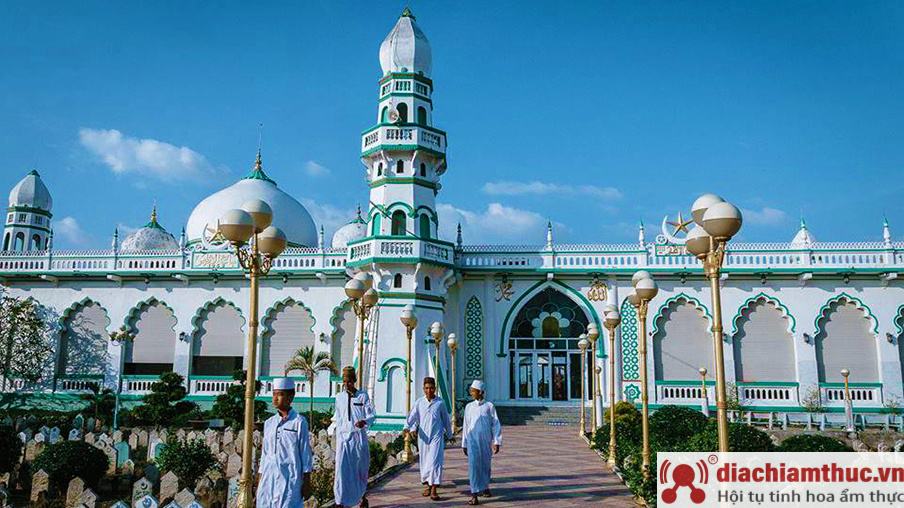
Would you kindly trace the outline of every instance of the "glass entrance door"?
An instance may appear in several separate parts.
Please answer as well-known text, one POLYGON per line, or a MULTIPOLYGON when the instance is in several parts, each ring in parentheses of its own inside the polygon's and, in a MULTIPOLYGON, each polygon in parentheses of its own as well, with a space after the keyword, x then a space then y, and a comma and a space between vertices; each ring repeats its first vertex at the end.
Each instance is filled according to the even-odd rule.
POLYGON ((553 352, 552 384, 552 400, 559 401, 563 401, 568 400, 568 387, 569 381, 567 375, 567 367, 568 359, 565 352, 553 352))
POLYGON ((550 399, 550 379, 551 375, 550 360, 550 353, 536 353, 537 379, 537 397, 543 399, 550 399))

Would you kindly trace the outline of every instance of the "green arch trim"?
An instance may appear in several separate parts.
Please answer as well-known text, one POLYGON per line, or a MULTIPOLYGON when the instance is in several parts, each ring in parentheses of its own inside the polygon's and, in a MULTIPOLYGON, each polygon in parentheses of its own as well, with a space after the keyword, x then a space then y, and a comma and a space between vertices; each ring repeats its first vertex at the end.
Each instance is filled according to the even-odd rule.
POLYGON ((896 337, 899 337, 904 334, 904 304, 900 305, 895 314, 894 321, 897 331, 896 337))
POLYGON ((161 305, 170 311, 176 321, 170 329, 174 332, 179 322, 174 309, 164 301, 160 300, 153 295, 145 300, 139 302, 129 310, 124 321, 123 326, 127 329, 129 333, 133 334, 137 333, 136 324, 140 314, 152 306, 161 305))
POLYGON ((330 336, 331 342, 333 337, 338 330, 340 323, 340 319, 343 312, 350 301, 348 298, 346 298, 333 308, 330 314, 330 317, 328 322, 331 328, 330 332, 330 336))
POLYGON ((313 311, 302 302, 294 299, 290 296, 274 302, 272 306, 267 309, 264 314, 263 319, 261 319, 261 326, 260 337, 263 338, 273 333, 272 327, 272 323, 277 313, 292 305, 296 305, 300 306, 310 314, 312 320, 312 324, 309 331, 313 334, 316 321, 313 311))
POLYGON ((220 306, 231 306, 238 312, 243 322, 243 329, 245 324, 247 322, 240 308, 232 302, 221 297, 216 297, 216 298, 207 302, 197 309, 191 320, 192 330, 191 336, 193 341, 200 327, 202 314, 209 311, 214 308, 220 306))
POLYGON ((673 304, 683 300, 694 305, 698 310, 702 310, 709 323, 709 330, 712 331, 714 320, 707 307, 704 305, 697 299, 683 292, 666 300, 661 304, 653 318, 651 336, 655 336, 660 331, 659 326, 659 322, 666 308, 673 304))
POLYGON ((58 323, 59 328, 57 329, 61 332, 64 332, 66 323, 69 319, 71 314, 76 311, 92 304, 101 308, 104 312, 106 320, 106 324, 104 328, 105 333, 107 328, 111 324, 111 320, 109 316, 109 311, 96 300, 95 300, 90 297, 85 297, 80 300, 73 303, 61 313, 58 323))
MULTIPOLYGON (((559 290, 568 297, 569 293, 578 297, 570 296, 584 311, 588 313, 593 321, 601 331, 604 329, 598 316, 594 308, 581 292, 560 281, 554 279, 539 281, 525 291, 514 302, 506 314, 501 328, 499 340, 499 348, 496 356, 501 358, 508 357, 505 346, 505 340, 509 330, 509 321, 514 313, 522 307, 522 301, 529 296, 533 296, 546 287, 551 286, 559 290)), ((597 357, 600 358, 606 357, 603 338, 605 334, 600 332, 597 357)))
POLYGON ((393 212, 397 209, 404 209, 409 217, 415 217, 416 213, 415 209, 407 203, 398 201, 385 206, 384 209, 391 216, 393 212))
POLYGON ((790 323, 789 328, 789 332, 793 334, 796 328, 796 320, 787 307, 776 297, 767 295, 761 291, 760 293, 746 300, 738 309, 736 314, 732 320, 732 330, 731 334, 732 337, 738 333, 739 329, 739 322, 742 317, 743 311, 753 306, 756 302, 763 301, 772 303, 788 318, 790 323))
POLYGON ((377 382, 385 382, 388 375, 390 369, 396 366, 404 369, 407 365, 407 360, 397 357, 393 357, 388 359, 382 364, 380 368, 380 373, 377 382))
POLYGON ((842 300, 846 300, 853 303, 873 321, 872 334, 878 334, 878 328, 879 324, 878 320, 869 307, 858 298, 851 295, 843 291, 842 293, 827 300, 818 311, 817 316, 814 321, 814 338, 820 334, 821 322, 827 317, 827 313, 832 304, 838 303, 842 300))
POLYGON ((425 210, 435 224, 438 224, 438 216, 436 212, 431 208, 425 205, 419 205, 415 210, 415 214, 418 214, 421 210, 425 210))

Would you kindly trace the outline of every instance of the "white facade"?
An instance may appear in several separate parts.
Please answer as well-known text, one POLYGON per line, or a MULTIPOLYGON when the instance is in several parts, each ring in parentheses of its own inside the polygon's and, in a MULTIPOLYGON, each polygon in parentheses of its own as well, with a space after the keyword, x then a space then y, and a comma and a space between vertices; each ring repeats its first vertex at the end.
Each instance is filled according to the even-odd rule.
MULTIPOLYGON (((407 10, 382 45, 376 124, 362 135, 362 162, 370 185, 369 212, 340 230, 327 248, 305 209, 264 174, 260 158, 247 178, 201 202, 192 214, 187 232, 174 247, 123 250, 115 239, 110 250, 59 252, 49 243, 40 249, 10 248, 0 254, 0 281, 11 295, 33 298, 53 315, 58 353, 39 386, 26 386, 13 379, 17 391, 70 392, 100 382, 133 395, 144 393, 158 373, 170 369, 185 375, 192 398, 209 399, 226 389, 231 371, 244 365, 250 290, 233 254, 216 234, 216 220, 221 212, 254 198, 271 198, 277 221, 284 220, 291 244, 261 283, 258 368, 267 395, 269 378, 280 375, 287 356, 305 344, 331 353, 339 366, 356 364, 356 319, 342 289, 348 277, 364 269, 372 274, 381 298, 367 325, 364 372, 383 429, 399 425, 404 411, 406 340, 399 318, 402 307, 413 303, 419 320, 413 343, 414 386, 433 371, 434 346, 427 330, 435 320, 459 337, 455 382, 460 399, 472 378, 485 380, 490 398, 501 404, 578 404, 581 361, 576 339, 590 321, 600 324, 603 306, 612 302, 623 311, 613 351, 606 336, 600 338, 596 361, 604 400, 612 389, 620 400, 639 400, 639 366, 636 313, 626 302, 632 273, 642 268, 654 274, 661 290, 650 306, 647 341, 651 404, 701 404, 699 366, 713 373, 711 296, 700 265, 666 232, 654 242, 647 242, 641 229, 637 244, 556 245, 550 228, 546 246, 467 245, 439 240, 435 199, 446 171, 446 133, 434 127, 429 43, 407 10), (124 326, 135 338, 132 342, 114 343, 108 335, 124 326), (608 357, 615 354, 617 384, 608 387, 608 357)), ((904 336, 904 288, 897 275, 904 271, 904 243, 893 243, 886 223, 877 242, 817 243, 803 224, 791 243, 730 244, 721 285, 726 377, 737 386, 742 404, 760 410, 802 414, 804 399, 815 393, 830 411, 841 410, 839 368, 850 368, 855 409, 876 415, 903 398, 901 340, 904 336)), ((449 350, 443 343, 440 353, 440 387, 449 400, 449 350)), ((319 402, 328 403, 338 380, 320 376, 314 390, 319 402)), ((154 216, 154 238, 163 239, 154 216)))

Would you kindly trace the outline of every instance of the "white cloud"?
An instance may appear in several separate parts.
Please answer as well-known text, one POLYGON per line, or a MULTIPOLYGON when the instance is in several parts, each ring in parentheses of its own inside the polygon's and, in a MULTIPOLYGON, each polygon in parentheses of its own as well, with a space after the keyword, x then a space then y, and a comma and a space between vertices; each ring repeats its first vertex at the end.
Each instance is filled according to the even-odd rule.
POLYGON ((436 206, 439 215, 441 239, 455 240, 457 223, 461 223, 466 243, 504 243, 535 244, 545 242, 546 218, 532 211, 506 206, 499 203, 490 203, 484 211, 474 211, 458 208, 450 204, 441 203, 436 206))
POLYGON ((525 182, 509 181, 486 182, 482 189, 484 193, 493 195, 587 195, 607 199, 619 199, 623 196, 619 190, 613 187, 601 187, 593 185, 573 185, 552 183, 536 181, 525 182))
POLYGON ((312 160, 310 160, 305 163, 304 170, 307 175, 314 177, 318 177, 327 175, 331 172, 330 169, 312 160))
POLYGON ((781 224, 786 220, 787 214, 783 211, 779 209, 764 206, 760 210, 748 209, 742 209, 742 215, 745 222, 756 225, 768 225, 766 226, 781 224))
POLYGON ((203 155, 185 146, 177 146, 153 139, 143 139, 127 136, 115 129, 99 129, 81 128, 79 132, 80 143, 96 156, 116 174, 132 173, 171 182, 195 180, 199 180, 213 172, 213 168, 203 155))
POLYGON ((355 217, 355 209, 345 209, 329 204, 319 203, 312 199, 308 198, 299 199, 311 215, 318 228, 322 225, 325 230, 325 240, 328 246, 334 232, 340 227, 346 224, 355 217))
POLYGON ((88 237, 78 222, 74 217, 68 216, 53 222, 53 229, 54 235, 74 244, 81 244, 86 243, 88 237))

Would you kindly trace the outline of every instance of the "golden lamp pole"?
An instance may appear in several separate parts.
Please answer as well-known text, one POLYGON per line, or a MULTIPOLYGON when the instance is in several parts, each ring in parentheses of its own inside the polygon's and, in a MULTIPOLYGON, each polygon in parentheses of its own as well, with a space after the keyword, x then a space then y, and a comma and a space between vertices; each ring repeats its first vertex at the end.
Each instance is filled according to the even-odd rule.
MULTIPOLYGON (((239 263, 242 269, 249 272, 250 282, 250 314, 247 347, 246 381, 244 401, 244 430, 242 444, 242 466, 237 505, 243 508, 251 508, 253 504, 252 488, 254 413, 254 401, 256 393, 256 342, 258 327, 258 305, 259 277, 268 273, 272 266, 272 261, 285 249, 287 242, 285 234, 279 229, 271 225, 272 219, 272 208, 266 203, 259 200, 253 200, 243 204, 241 209, 229 209, 221 218, 218 225, 218 232, 233 245, 239 263)), ((260 154, 256 163, 260 165, 260 154)))
POLYGON ((614 467, 616 463, 616 446, 615 407, 616 403, 615 388, 615 332, 621 321, 620 315, 613 304, 610 309, 605 315, 604 325, 609 333, 609 402, 610 406, 609 421, 610 436, 608 457, 607 462, 610 467, 614 467))
MULTIPOLYGON (((411 412, 411 379, 413 372, 412 365, 412 341, 413 331, 417 325, 417 318, 414 312, 414 306, 409 304, 404 307, 401 313, 400 319, 406 330, 407 347, 406 366, 406 418, 411 412)), ((411 436, 407 431, 404 435, 404 447, 402 460, 407 463, 412 462, 411 441, 411 436)))
POLYGON ((379 296, 377 292, 373 287, 373 278, 370 273, 361 271, 346 283, 344 290, 347 296, 352 305, 354 312, 358 319, 358 334, 357 343, 358 347, 357 366, 358 389, 362 389, 364 381, 364 368, 366 364, 364 357, 364 333, 367 319, 371 310, 377 303, 379 296))
POLYGON ((849 432, 854 432, 854 423, 852 401, 849 390, 849 380, 850 370, 844 367, 840 372, 843 377, 844 383, 844 401, 845 407, 846 431, 849 432))
POLYGON ((456 389, 456 361, 457 339, 455 333, 449 333, 447 341, 447 346, 449 347, 451 355, 451 364, 450 368, 451 372, 450 376, 451 392, 452 426, 453 434, 457 433, 456 389))
POLYGON ((587 340, 591 343, 592 352, 591 357, 593 377, 591 396, 593 397, 592 410, 592 431, 594 434, 599 427, 601 422, 599 420, 601 416, 598 413, 598 404, 601 400, 600 396, 599 377, 601 370, 597 363, 597 344, 599 336, 599 330, 595 322, 590 322, 587 327, 587 340))
POLYGON ((634 292, 628 296, 629 303, 637 309, 638 319, 638 330, 640 359, 642 418, 642 459, 643 473, 645 478, 649 477, 650 454, 649 431, 649 424, 647 356, 647 342, 646 319, 649 302, 658 294, 658 287, 649 272, 641 270, 632 275, 632 283, 634 287, 634 292))
POLYGON ((698 371, 701 377, 701 386, 702 410, 705 415, 709 418, 709 410, 708 395, 706 385, 706 377, 708 370, 704 367, 700 367, 698 371))
POLYGON ((722 325, 720 284, 721 270, 726 254, 727 242, 739 231, 742 224, 742 215, 738 208, 715 194, 705 194, 696 199, 692 206, 692 216, 696 225, 687 235, 685 244, 688 252, 702 261, 705 276, 709 279, 713 305, 713 333, 716 387, 717 423, 720 453, 729 451, 728 427, 722 325))
POLYGON ((586 378, 585 371, 587 368, 587 356, 586 352, 590 342, 586 339, 586 335, 582 334, 578 343, 578 346, 581 352, 582 363, 581 368, 581 383, 580 426, 579 435, 583 437, 586 433, 586 421, 585 417, 586 409, 585 404, 586 398, 586 378))
POLYGON ((434 375, 436 378, 436 382, 439 383, 439 358, 444 331, 442 323, 437 321, 431 324, 430 333, 434 341, 435 346, 434 369, 434 375))

